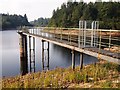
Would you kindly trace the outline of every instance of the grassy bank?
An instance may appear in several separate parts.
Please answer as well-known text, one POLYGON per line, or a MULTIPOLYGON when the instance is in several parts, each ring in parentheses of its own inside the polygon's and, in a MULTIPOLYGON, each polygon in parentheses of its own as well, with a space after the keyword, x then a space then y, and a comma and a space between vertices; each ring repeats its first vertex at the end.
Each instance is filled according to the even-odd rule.
POLYGON ((114 64, 101 61, 100 63, 89 65, 85 66, 81 71, 79 71, 79 67, 75 67, 77 68, 73 71, 71 68, 71 67, 65 69, 61 68, 57 68, 54 70, 52 70, 44 72, 40 72, 24 75, 26 76, 19 76, 8 78, 4 78, 2 82, 3 83, 2 86, 4 88, 52 88, 50 87, 55 88, 120 88, 120 69, 119 65, 114 64))

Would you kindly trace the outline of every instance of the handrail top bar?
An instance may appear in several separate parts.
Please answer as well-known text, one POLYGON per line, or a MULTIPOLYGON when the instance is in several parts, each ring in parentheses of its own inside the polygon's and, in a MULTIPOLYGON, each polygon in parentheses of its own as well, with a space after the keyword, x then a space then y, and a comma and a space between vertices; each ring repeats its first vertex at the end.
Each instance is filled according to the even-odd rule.
MULTIPOLYGON (((80 30, 80 28, 67 28, 55 27, 26 27, 26 29, 53 29, 66 30, 80 30)), ((106 31, 110 32, 108 31, 116 32, 120 32, 120 30, 107 29, 95 29, 98 31, 108 32, 106 31)), ((92 29, 85 29, 88 30, 94 30, 92 29)), ((25 29, 24 27, 23 29, 25 29)), ((22 29, 22 28, 21 27, 21 29, 22 29)))

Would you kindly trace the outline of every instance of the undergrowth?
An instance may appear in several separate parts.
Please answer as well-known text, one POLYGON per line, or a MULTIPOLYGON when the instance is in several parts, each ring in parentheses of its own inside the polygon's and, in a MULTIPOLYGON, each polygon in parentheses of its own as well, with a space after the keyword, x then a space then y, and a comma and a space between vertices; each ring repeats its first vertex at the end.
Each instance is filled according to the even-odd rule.
POLYGON ((98 63, 96 64, 89 65, 85 66, 82 70, 79 70, 79 66, 77 66, 75 70, 71 70, 73 69, 70 67, 65 69, 61 68, 57 68, 54 70, 50 70, 45 72, 41 72, 33 73, 22 76, 18 76, 10 78, 4 78, 2 82, 2 87, 5 88, 52 88, 70 88, 68 87, 72 84, 78 85, 79 87, 79 84, 83 84, 83 86, 84 86, 85 83, 90 83, 95 85, 91 86, 92 88, 96 87, 111 88, 120 88, 120 81, 119 83, 120 75, 119 77, 120 70, 120 66, 115 64, 109 63, 98 63))

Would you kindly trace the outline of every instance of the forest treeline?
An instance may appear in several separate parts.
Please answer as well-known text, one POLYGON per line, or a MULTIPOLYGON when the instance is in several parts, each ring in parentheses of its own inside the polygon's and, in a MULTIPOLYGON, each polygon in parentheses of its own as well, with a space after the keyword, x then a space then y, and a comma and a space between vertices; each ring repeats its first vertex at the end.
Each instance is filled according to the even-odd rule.
POLYGON ((36 20, 29 22, 33 25, 36 26, 40 26, 44 27, 48 25, 50 18, 41 18, 43 17, 39 18, 36 20))
POLYGON ((79 25, 79 20, 91 20, 89 21, 95 20, 100 21, 100 25, 99 28, 108 29, 120 29, 120 2, 97 2, 93 3, 91 2, 87 4, 88 3, 80 2, 66 2, 68 3, 63 3, 60 8, 57 8, 57 9, 53 11, 53 15, 50 21, 48 26, 61 27, 78 27, 79 25))
POLYGON ((80 2, 72 2, 68 1, 67 3, 63 3, 60 8, 58 8, 55 10, 53 10, 53 16, 50 18, 39 18, 36 20, 29 22, 28 21, 26 13, 24 16, 20 15, 15 15, 17 14, 11 15, 7 14, 0 14, 0 16, 2 15, 2 29, 13 29, 22 26, 40 26, 59 27, 63 27, 67 28, 71 27, 78 28, 79 26, 79 20, 86 20, 91 21, 95 20, 100 22, 99 24, 99 28, 106 29, 116 29, 120 30, 120 2, 99 2, 91 3, 93 2, 88 3, 80 2))
POLYGON ((15 29, 21 26, 32 26, 28 21, 26 13, 24 16, 20 15, 15 15, 17 14, 12 15, 6 14, 1 14, 2 16, 2 30, 9 29, 15 29))

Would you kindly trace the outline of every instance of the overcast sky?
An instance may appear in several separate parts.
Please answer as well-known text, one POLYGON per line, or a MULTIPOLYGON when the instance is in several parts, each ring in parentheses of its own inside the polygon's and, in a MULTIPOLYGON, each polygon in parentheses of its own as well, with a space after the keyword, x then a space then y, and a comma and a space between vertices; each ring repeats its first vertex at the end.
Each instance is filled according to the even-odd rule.
MULTIPOLYGON (((60 7, 62 3, 69 1, 67 0, 0 0, 0 13, 5 13, 14 14, 18 14, 22 15, 27 14, 28 20, 31 21, 40 17, 49 18, 52 16, 52 13, 54 9, 57 9, 57 7, 60 7)), ((85 2, 90 2, 90 1, 94 2, 96 0, 82 0, 85 2)), ((106 1, 110 1, 108 0, 103 0, 106 1)), ((79 1, 81 0, 77 0, 75 1, 79 1)), ((115 0, 117 1, 119 0, 115 0)))

